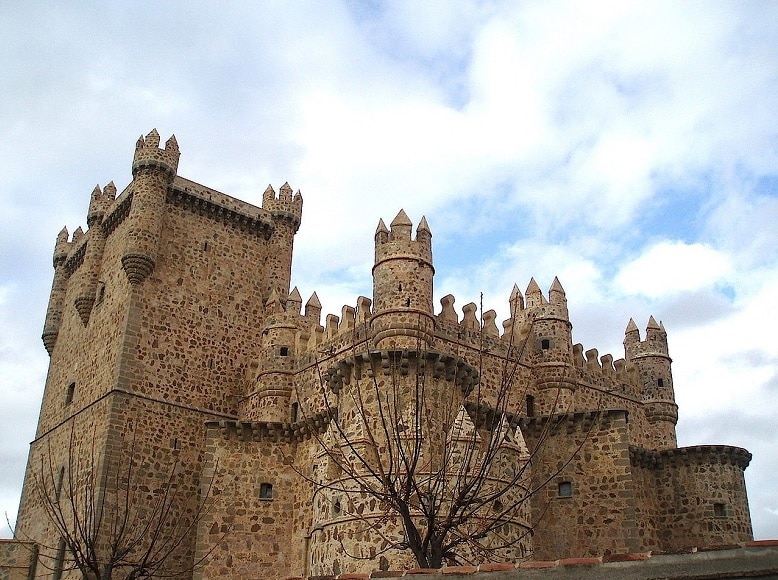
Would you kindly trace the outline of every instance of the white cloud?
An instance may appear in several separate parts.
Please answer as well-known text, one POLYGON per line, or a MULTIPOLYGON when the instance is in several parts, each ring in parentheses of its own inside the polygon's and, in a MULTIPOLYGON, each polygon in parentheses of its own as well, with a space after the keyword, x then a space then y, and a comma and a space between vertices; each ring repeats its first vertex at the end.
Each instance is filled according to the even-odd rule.
POLYGON ((658 298, 678 292, 691 292, 714 284, 725 277, 731 270, 731 264, 727 256, 703 244, 687 244, 682 242, 662 241, 646 249, 642 255, 622 267, 616 278, 616 282, 625 293, 646 295, 651 298, 658 298))

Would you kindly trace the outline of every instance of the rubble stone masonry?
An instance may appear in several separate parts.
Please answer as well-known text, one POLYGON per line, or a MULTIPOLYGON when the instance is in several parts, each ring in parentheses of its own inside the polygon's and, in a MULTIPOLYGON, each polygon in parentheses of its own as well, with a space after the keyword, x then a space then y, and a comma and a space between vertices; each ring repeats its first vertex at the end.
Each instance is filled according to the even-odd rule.
MULTIPOLYGON (((294 237, 302 221, 302 196, 288 185, 266 189, 259 208, 177 175, 179 148, 174 136, 162 146, 155 130, 136 144, 132 182, 118 195, 112 182, 91 192, 86 232, 62 230, 56 239, 52 290, 43 331, 43 344, 51 356, 36 437, 31 446, 17 528, 17 539, 35 547, 34 560, 56 561, 58 541, 35 484, 41 479, 83 481, 88 473, 112 473, 128 462, 140 466, 130 485, 145 492, 137 496, 139 517, 153 512, 154 497, 175 479, 176 495, 170 509, 177 527, 185 531, 165 565, 192 578, 368 577, 372 572, 414 568, 414 560, 387 538, 402 537, 402 526, 345 479, 321 444, 334 438, 332 417, 352 417, 353 440, 370 453, 365 421, 354 407, 354 392, 368 393, 374 385, 402 385, 399 400, 406 401, 421 376, 440 403, 435 408, 443 424, 490 437, 484 413, 497 408, 517 431, 492 478, 506 482, 518 468, 527 475, 513 492, 519 497, 501 533, 515 540, 512 549, 470 553, 473 568, 574 558, 613 558, 619 555, 743 543, 753 539, 743 473, 751 458, 746 450, 721 445, 677 449, 675 427, 678 417, 665 327, 651 316, 643 337, 632 319, 626 326, 624 359, 573 343, 565 292, 557 278, 545 294, 533 278, 524 293, 516 286, 507 298, 511 316, 499 329, 494 309, 481 312, 472 301, 457 312, 455 296, 444 296, 437 311, 433 304, 432 232, 424 217, 415 227, 404 211, 376 228, 373 294, 321 319, 321 305, 315 291, 305 305, 297 288, 290 289, 294 237), (376 521, 371 532, 354 522, 376 521), (334 488, 352 490, 339 497, 334 488)), ((32 552, 4 542, 2 562, 20 562, 32 552)), ((51 567, 37 566, 28 577, 49 577, 51 567)), ((369 416, 378 416, 380 397, 369 400, 369 416)), ((431 432, 438 449, 454 443, 431 432)), ((110 490, 111 478, 98 480, 110 490)), ((425 456, 433 465, 436 451, 425 456)))

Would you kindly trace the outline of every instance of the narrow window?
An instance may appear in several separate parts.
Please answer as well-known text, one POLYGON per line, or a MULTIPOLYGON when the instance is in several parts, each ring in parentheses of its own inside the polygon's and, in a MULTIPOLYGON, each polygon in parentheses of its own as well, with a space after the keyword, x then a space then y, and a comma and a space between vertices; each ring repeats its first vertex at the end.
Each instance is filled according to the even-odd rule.
POLYGON ((99 305, 103 300, 105 296, 105 283, 103 282, 99 282, 96 299, 96 304, 99 305))
POLYGON ((179 450, 180 448, 180 442, 178 438, 174 438, 171 443, 171 446, 173 450, 179 450))
POLYGON ((337 516, 341 514, 342 510, 342 508, 340 499, 336 499, 333 504, 332 508, 332 512, 334 516, 337 516))
POLYGON ((204 241, 202 245, 202 250, 205 251, 203 252, 208 251, 209 245, 207 241, 204 241))
POLYGON ((714 503, 714 516, 717 517, 726 517, 726 505, 723 503, 714 503))
POLYGON ((567 498, 572 497, 572 483, 567 481, 558 483, 558 497, 563 498, 567 498))
POLYGON ((65 401, 65 405, 67 406, 71 404, 73 400, 76 384, 77 383, 73 382, 68 386, 65 401))
POLYGON ((271 500, 273 497, 273 488, 272 484, 268 483, 262 483, 260 486, 260 499, 267 500, 271 500))
POLYGON ((291 404, 291 422, 293 423, 297 421, 298 417, 298 413, 299 407, 297 402, 291 404))
POLYGON ((535 397, 531 395, 526 395, 526 413, 528 417, 535 417, 535 397))
POLYGON ((657 382, 657 384, 659 388, 663 388, 664 386, 664 382, 662 378, 659 378, 657 382))
POLYGON ((282 346, 280 349, 280 356, 285 357, 287 357, 289 354, 289 347, 285 346, 282 346))
POLYGON ((60 499, 62 489, 64 480, 65 470, 64 466, 61 466, 58 473, 58 477, 57 482, 55 488, 55 500, 57 503, 60 499))
POLYGON ((541 342, 541 349, 544 350, 549 350, 550 348, 550 340, 548 339, 542 339, 541 342))

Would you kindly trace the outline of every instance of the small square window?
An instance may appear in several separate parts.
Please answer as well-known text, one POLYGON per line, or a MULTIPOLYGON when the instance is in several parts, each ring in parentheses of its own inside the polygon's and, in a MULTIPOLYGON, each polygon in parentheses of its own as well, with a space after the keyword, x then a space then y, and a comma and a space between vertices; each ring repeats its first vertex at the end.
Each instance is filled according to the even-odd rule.
POLYGON ((260 486, 260 499, 269 500, 273 499, 273 488, 272 484, 268 483, 262 483, 260 486))
POLYGON ((541 342, 541 349, 544 350, 549 350, 551 345, 551 343, 550 339, 542 339, 541 342))
POLYGON ((573 491, 571 482, 560 482, 558 485, 558 497, 563 498, 567 498, 572 497, 573 491))
POLYGON ((289 355, 289 347, 285 346, 282 346, 280 349, 280 356, 281 356, 285 357, 289 355))
POLYGON ((714 516, 717 517, 725 517, 727 516, 726 511, 726 505, 723 503, 714 503, 713 508, 714 506, 714 516))
POLYGON ((663 388, 664 386, 664 382, 662 378, 659 378, 657 381, 657 385, 659 388, 663 388))

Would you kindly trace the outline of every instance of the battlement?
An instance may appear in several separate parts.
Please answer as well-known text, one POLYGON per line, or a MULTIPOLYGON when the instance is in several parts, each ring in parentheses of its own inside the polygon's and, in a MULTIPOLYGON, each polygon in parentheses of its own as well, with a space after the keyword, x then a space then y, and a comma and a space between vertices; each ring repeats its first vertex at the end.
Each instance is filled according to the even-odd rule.
POLYGON ((375 234, 375 265, 373 269, 387 259, 398 258, 406 258, 424 261, 435 273, 432 261, 432 251, 431 244, 432 234, 425 217, 422 217, 416 229, 416 238, 412 240, 411 235, 413 224, 402 208, 391 223, 388 229, 384 221, 380 218, 375 234))
POLYGON ((678 448, 659 450, 650 450, 635 446, 630 446, 630 460, 633 465, 654 469, 666 466, 695 463, 714 464, 729 464, 734 465, 744 470, 748 467, 753 455, 745 449, 738 447, 723 445, 697 445, 678 448))
POLYGON ((134 177, 139 170, 147 168, 156 168, 161 170, 166 173, 171 177, 177 173, 180 151, 174 134, 169 138, 165 144, 164 150, 159 147, 160 141, 160 136, 155 128, 144 138, 142 135, 137 141, 132 165, 132 173, 134 177))
POLYGON ((653 316, 650 316, 646 330, 645 340, 641 340, 640 333, 633 319, 630 319, 625 331, 624 343, 626 356, 628 360, 633 360, 649 356, 658 357, 663 357, 669 359, 669 355, 666 330, 661 322, 657 323, 653 316))
POLYGON ((292 222, 295 233, 300 226, 302 214, 303 199, 300 190, 293 194, 292 188, 286 181, 281 187, 277 196, 271 185, 268 186, 263 194, 262 208, 269 212, 274 219, 285 219, 292 222))
POLYGON ((112 180, 105 187, 102 191, 98 183, 95 187, 91 194, 87 218, 87 223, 90 228, 94 225, 101 223, 104 217, 109 211, 114 202, 116 195, 116 188, 112 180))

